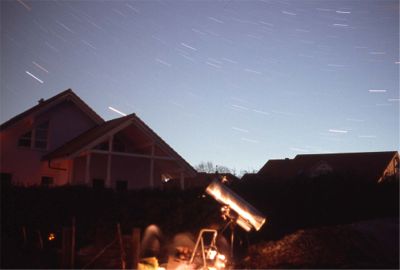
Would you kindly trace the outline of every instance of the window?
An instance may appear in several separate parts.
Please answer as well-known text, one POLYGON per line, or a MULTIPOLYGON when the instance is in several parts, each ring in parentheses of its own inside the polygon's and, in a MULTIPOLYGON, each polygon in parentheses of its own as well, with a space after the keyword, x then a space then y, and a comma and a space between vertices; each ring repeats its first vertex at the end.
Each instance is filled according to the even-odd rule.
POLYGON ((32 131, 28 132, 24 134, 19 138, 18 142, 18 146, 26 147, 30 148, 31 146, 31 142, 32 132, 30 132, 32 131))
POLYGON ((35 129, 35 143, 34 147, 40 149, 46 149, 47 147, 47 140, 48 128, 49 124, 50 123, 46 122, 42 124, 37 126, 35 129))
POLYGON ((53 177, 46 176, 42 176, 41 181, 41 185, 44 187, 48 187, 52 185, 53 185, 54 181, 53 177))
POLYGON ((94 147, 94 149, 106 151, 108 151, 108 142, 103 142, 94 147))
POLYGON ((47 149, 47 143, 48 131, 49 123, 48 121, 36 126, 33 130, 26 133, 21 136, 18 141, 18 146, 30 148, 41 149, 47 149))
MULTIPOLYGON (((117 137, 115 136, 113 140, 112 149, 112 151, 119 152, 125 152, 125 146, 121 140, 117 137)), ((109 149, 109 143, 110 142, 106 141, 104 142, 103 142, 94 147, 95 149, 99 150, 108 151, 109 149)))
POLYGON ((113 151, 118 152, 125 152, 125 146, 121 140, 122 139, 120 139, 116 136, 115 135, 113 142, 113 151))
POLYGON ((104 180, 105 179, 101 179, 95 178, 92 180, 92 187, 95 189, 103 189, 105 185, 104 180))

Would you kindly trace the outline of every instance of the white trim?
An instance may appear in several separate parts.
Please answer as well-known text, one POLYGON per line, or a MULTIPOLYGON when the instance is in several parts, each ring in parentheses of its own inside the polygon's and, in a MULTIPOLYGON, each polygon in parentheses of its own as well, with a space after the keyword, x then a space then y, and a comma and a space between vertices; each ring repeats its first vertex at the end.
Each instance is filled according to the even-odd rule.
POLYGON ((154 144, 167 154, 167 156, 153 156, 146 154, 127 153, 121 152, 113 152, 110 154, 114 155, 127 156, 143 158, 151 158, 159 160, 171 160, 177 162, 181 167, 185 168, 189 175, 191 175, 191 168, 195 174, 195 170, 181 157, 168 145, 152 130, 144 123, 138 118, 134 115, 130 115, 132 116, 127 116, 127 120, 108 132, 99 137, 95 140, 79 149, 72 154, 66 157, 69 158, 74 158, 80 155, 81 152, 86 150, 95 153, 103 154, 108 153, 107 151, 97 150, 92 148, 104 141, 107 136, 113 135, 131 125, 133 125, 141 131, 150 138, 154 140, 154 144))
POLYGON ((113 135, 109 137, 108 144, 107 160, 107 166, 106 183, 106 187, 111 187, 111 169, 112 155, 111 155, 113 148, 113 140, 114 136, 113 135))
POLYGON ((105 139, 111 135, 112 136, 121 130, 127 127, 133 123, 130 121, 128 121, 118 126, 99 137, 95 140, 79 149, 73 154, 69 155, 68 158, 74 158, 80 155, 81 152, 85 150, 92 151, 94 150, 90 150, 90 149, 96 146, 100 143, 104 141, 105 139))
POLYGON ((90 168, 91 158, 91 154, 90 152, 86 154, 86 158, 85 175, 85 183, 89 185, 90 181, 90 168))
POLYGON ((134 116, 133 121, 135 121, 135 126, 141 130, 150 137, 154 139, 158 147, 166 153, 167 155, 176 157, 175 161, 185 168, 188 168, 188 164, 190 168, 190 166, 183 158, 179 156, 179 154, 174 151, 170 146, 149 127, 139 118, 135 115, 134 116))

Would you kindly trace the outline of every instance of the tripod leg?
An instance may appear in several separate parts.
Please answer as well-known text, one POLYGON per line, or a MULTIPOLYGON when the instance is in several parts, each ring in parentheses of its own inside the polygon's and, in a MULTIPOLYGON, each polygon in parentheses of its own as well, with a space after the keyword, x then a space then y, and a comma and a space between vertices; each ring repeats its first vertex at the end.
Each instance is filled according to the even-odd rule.
POLYGON ((231 259, 233 262, 234 252, 234 231, 235 225, 232 221, 230 225, 231 235, 231 240, 230 238, 231 242, 230 240, 231 244, 231 259))

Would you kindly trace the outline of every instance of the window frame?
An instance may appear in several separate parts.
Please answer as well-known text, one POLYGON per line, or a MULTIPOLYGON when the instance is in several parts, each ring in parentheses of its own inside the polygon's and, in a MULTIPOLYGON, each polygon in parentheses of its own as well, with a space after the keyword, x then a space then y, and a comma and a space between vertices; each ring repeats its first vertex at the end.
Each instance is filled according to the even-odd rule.
POLYGON ((35 125, 28 131, 19 136, 17 142, 17 146, 24 149, 28 149, 42 151, 48 151, 49 141, 50 120, 45 120, 35 125), (46 131, 44 138, 42 138, 38 139, 37 133, 44 130, 46 131), (36 146, 37 142, 44 142, 46 146, 42 147, 40 147, 36 146), (29 140, 29 146, 27 145, 23 145, 20 141, 24 141, 28 142, 29 140), (40 127, 46 124, 46 128, 42 128, 40 127), (30 136, 24 136, 28 134, 30 134, 30 136))

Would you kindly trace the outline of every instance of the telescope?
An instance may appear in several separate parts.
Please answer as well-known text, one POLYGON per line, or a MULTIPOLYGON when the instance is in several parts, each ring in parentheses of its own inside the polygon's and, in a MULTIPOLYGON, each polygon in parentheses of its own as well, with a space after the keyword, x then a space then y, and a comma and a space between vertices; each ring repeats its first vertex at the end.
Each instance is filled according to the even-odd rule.
MULTIPOLYGON (((260 212, 238 195, 226 186, 215 179, 207 187, 205 191, 218 202, 222 204, 222 216, 224 220, 229 220, 221 232, 224 232, 227 227, 230 226, 231 235, 230 244, 231 264, 234 256, 234 237, 235 225, 238 225, 246 231, 249 232, 254 229, 258 232, 266 221, 266 218, 260 212)), ((189 262, 190 265, 194 263, 195 257, 201 254, 203 265, 203 269, 224 269, 227 262, 226 256, 218 252, 216 244, 216 239, 218 232, 214 229, 201 229, 189 262), (204 237, 207 233, 212 235, 211 242, 208 246, 204 244, 206 242, 204 237)))
POLYGON ((253 229, 259 231, 260 229, 266 221, 266 218, 260 212, 238 195, 226 186, 215 180, 206 188, 206 193, 213 197, 217 201, 223 205, 222 211, 224 216, 230 219, 242 228, 248 232, 253 229))

